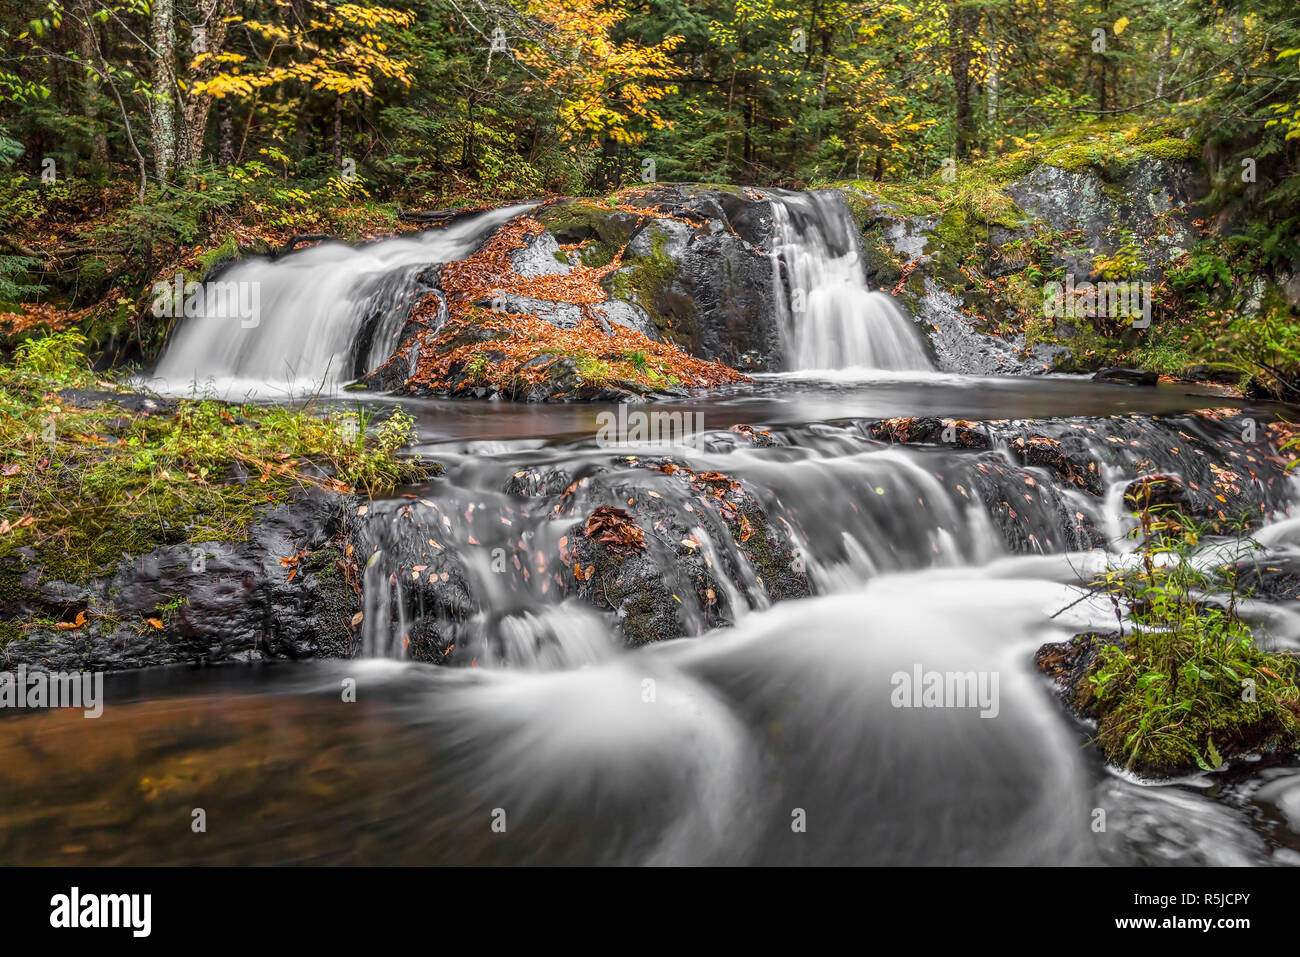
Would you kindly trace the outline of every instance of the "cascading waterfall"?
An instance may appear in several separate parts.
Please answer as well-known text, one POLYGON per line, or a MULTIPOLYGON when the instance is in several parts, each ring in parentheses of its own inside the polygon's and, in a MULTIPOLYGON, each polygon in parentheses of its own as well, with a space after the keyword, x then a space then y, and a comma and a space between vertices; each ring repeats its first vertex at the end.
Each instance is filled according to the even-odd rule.
POLYGON ((934 369, 917 329, 888 294, 868 289, 855 222, 842 198, 834 191, 793 193, 773 192, 776 254, 773 258, 775 288, 782 289, 782 271, 790 291, 789 299, 779 296, 789 371, 856 369, 900 371, 926 371, 934 369))
MULTIPOLYGON (((540 448, 443 448, 437 456, 446 471, 418 498, 395 498, 372 503, 367 514, 365 655, 405 658, 409 629, 434 630, 458 652, 445 663, 541 670, 596 662, 613 653, 617 640, 562 582, 564 538, 616 488, 622 501, 651 496, 688 524, 694 545, 716 571, 715 598, 707 608, 680 599, 683 633, 700 635, 771 608, 769 589, 736 540, 711 523, 693 489, 631 457, 580 442, 540 448), (420 599, 419 581, 434 575, 453 582, 454 608, 420 599), (539 486, 521 495, 510 490, 535 480, 539 486)), ((1123 504, 1123 491, 1146 463, 1204 488, 1214 480, 1204 449, 1228 443, 1233 433, 1200 426, 1191 418, 1146 421, 1121 418, 1057 425, 1055 433, 1087 450, 1087 458, 1100 463, 1103 494, 1092 494, 1056 480, 1050 470, 1018 463, 1001 443, 986 450, 882 446, 860 422, 793 426, 775 433, 779 447, 759 450, 734 441, 734 432, 705 432, 699 448, 681 446, 658 450, 699 473, 726 474, 752 489, 771 522, 788 530, 815 595, 855 589, 882 576, 916 571, 979 567, 1017 553, 1052 555, 1107 554, 1117 561, 1134 546, 1125 540, 1135 524, 1123 504)), ((692 570, 663 556, 658 571, 676 596, 697 592, 692 570)), ((1280 510, 1292 499, 1290 486, 1278 485, 1260 491, 1265 510, 1280 510)))
POLYGON ((260 258, 241 262, 223 273, 216 282, 235 285, 247 302, 257 302, 256 315, 231 317, 209 308, 180 320, 157 366, 153 386, 164 393, 185 394, 197 387, 224 396, 330 391, 379 365, 387 356, 414 301, 415 277, 428 266, 465 258, 493 229, 532 207, 517 205, 462 219, 446 227, 355 247, 329 241, 278 260, 260 258))

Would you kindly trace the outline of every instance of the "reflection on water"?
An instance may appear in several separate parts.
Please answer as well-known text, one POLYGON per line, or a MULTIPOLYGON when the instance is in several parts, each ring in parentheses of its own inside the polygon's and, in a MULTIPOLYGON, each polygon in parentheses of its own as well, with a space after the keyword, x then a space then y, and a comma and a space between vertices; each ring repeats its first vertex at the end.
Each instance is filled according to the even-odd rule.
MULTIPOLYGON (((665 411, 703 412, 707 428, 727 428, 736 423, 781 426, 843 418, 942 415, 968 419, 1035 418, 1074 415, 1108 415, 1135 412, 1159 414, 1242 404, 1206 387, 1175 383, 1142 388, 1110 383, 1096 383, 1084 377, 1048 376, 1030 379, 1007 377, 973 377, 950 374, 844 370, 759 375, 754 382, 716 388, 706 397, 657 401, 651 407, 665 411)), ((542 404, 445 400, 397 400, 416 418, 424 443, 526 441, 544 437, 563 441, 596 437, 598 414, 618 408, 606 403, 542 404)))

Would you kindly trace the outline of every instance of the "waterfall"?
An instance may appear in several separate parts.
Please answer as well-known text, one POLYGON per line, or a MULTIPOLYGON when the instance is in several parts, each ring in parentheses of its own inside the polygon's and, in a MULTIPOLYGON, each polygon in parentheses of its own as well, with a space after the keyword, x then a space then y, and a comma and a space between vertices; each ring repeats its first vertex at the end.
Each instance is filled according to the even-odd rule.
POLYGON ((926 371, 934 369, 917 329, 888 294, 870 290, 866 282, 856 224, 841 196, 833 191, 795 193, 773 192, 775 288, 781 290, 783 269, 790 297, 779 296, 788 367, 792 371, 835 369, 905 370, 926 371))
POLYGON ((326 242, 278 260, 258 257, 236 264, 207 286, 231 289, 236 302, 255 306, 254 312, 233 316, 221 307, 222 297, 207 295, 197 309, 188 307, 173 331, 155 371, 154 387, 165 393, 186 394, 197 386, 223 396, 331 391, 383 363, 416 299, 417 275, 428 266, 466 258, 495 228, 532 207, 517 205, 462 219, 446 227, 354 247, 338 242, 326 242))

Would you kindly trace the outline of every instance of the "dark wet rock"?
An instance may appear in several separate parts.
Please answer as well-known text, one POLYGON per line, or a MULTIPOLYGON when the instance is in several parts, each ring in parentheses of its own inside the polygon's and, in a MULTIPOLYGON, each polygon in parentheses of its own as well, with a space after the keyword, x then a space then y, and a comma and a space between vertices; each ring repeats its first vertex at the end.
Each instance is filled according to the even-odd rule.
POLYGON ((1049 642, 1040 647, 1035 655, 1035 666, 1052 680, 1062 700, 1070 711, 1080 717, 1088 717, 1093 695, 1091 684, 1086 679, 1098 654, 1105 646, 1118 643, 1121 637, 1117 632, 1103 633, 1088 632, 1060 642, 1049 642))
POLYGON ((1284 464, 1265 441, 1247 442, 1242 436, 1254 434, 1239 423, 1240 413, 1222 410, 1165 419, 1134 416, 967 423, 936 417, 903 417, 886 420, 858 420, 848 425, 863 436, 877 441, 935 448, 968 449, 979 454, 938 475, 954 496, 969 500, 976 494, 1013 551, 1083 548, 1105 545, 1104 536, 1091 517, 1117 475, 1130 475, 1124 500, 1127 510, 1138 511, 1139 497, 1150 491, 1152 504, 1206 523, 1212 531, 1230 532, 1234 522, 1244 520, 1249 528, 1289 502, 1289 478, 1284 464))
POLYGON ((413 660, 443 663, 454 650, 457 626, 482 611, 473 581, 466 568, 467 556, 423 534, 401 534, 410 521, 409 510, 422 507, 410 504, 395 513, 378 513, 371 526, 363 529, 358 537, 373 549, 378 541, 384 541, 383 573, 367 577, 367 588, 379 588, 386 599, 377 607, 367 607, 367 614, 384 616, 380 620, 365 623, 365 627, 380 632, 378 654, 394 656, 400 653, 413 660), (375 526, 385 521, 390 524, 377 536, 375 526))
MULTIPOLYGON (((586 536, 584 522, 573 526, 561 554, 576 594, 596 607, 613 610, 618 626, 629 645, 634 646, 686 634, 686 622, 680 610, 681 600, 675 597, 656 563, 653 552, 620 549, 586 536)), ((709 577, 705 586, 706 593, 719 585, 714 578, 709 577)))
POLYGON ((381 391, 394 391, 404 386, 416 369, 419 357, 419 341, 411 340, 387 360, 360 380, 366 388, 381 391))
POLYGON ((106 404, 112 404, 134 413, 149 414, 163 413, 175 407, 175 402, 150 393, 121 392, 104 390, 64 389, 56 394, 67 404, 77 408, 87 409, 96 408, 106 404))
MULTIPOLYGON (((569 356, 540 353, 521 361, 508 357, 502 350, 488 349, 475 354, 483 357, 480 361, 509 367, 520 375, 512 375, 504 385, 497 385, 484 381, 471 366, 468 360, 457 361, 448 366, 448 384, 435 391, 426 386, 408 384, 404 391, 413 395, 446 395, 457 398, 494 399, 502 398, 522 402, 580 402, 597 401, 618 402, 639 401, 651 390, 649 386, 613 377, 599 384, 590 383, 583 376, 575 359, 569 356)), ((685 394, 683 389, 655 388, 654 392, 662 394, 685 394)))
MULTIPOLYGON (((405 309, 405 318, 391 346, 391 355, 373 369, 358 368, 359 383, 367 388, 382 391, 393 391, 401 388, 415 372, 419 356, 419 336, 436 332, 448 318, 448 312, 445 294, 438 286, 439 270, 435 265, 418 273, 408 293, 408 297, 403 305, 393 307, 405 309)), ((356 350, 359 365, 365 365, 361 357, 371 355, 373 337, 377 335, 383 316, 375 314, 363 326, 365 333, 356 350)))
MULTIPOLYGON (((640 202, 661 201, 668 210, 689 220, 659 219, 648 222, 628 244, 621 268, 605 279, 605 286, 613 297, 635 304, 649 316, 663 341, 672 342, 698 357, 722 362, 744 371, 779 368, 781 343, 778 312, 773 290, 773 261, 767 251, 739 236, 726 216, 723 203, 702 192, 690 195, 680 202, 662 188, 640 202)), ((770 202, 744 201, 738 208, 729 198, 726 204, 746 214, 745 226, 755 240, 770 239, 770 202), (761 229, 762 208, 768 210, 769 228, 761 229)))
POLYGON ((556 507, 581 519, 565 537, 566 586, 599 608, 612 609, 628 643, 636 644, 696 634, 735 621, 737 600, 747 604, 804 597, 811 593, 805 569, 784 524, 773 521, 762 503, 743 483, 717 472, 696 472, 669 458, 629 459, 632 470, 646 474, 643 482, 618 477, 617 473, 592 474, 570 487, 556 507), (634 550, 609 546, 584 534, 592 515, 600 508, 618 507, 641 532, 645 548, 634 550))
MULTIPOLYGON (((674 343, 699 358, 723 362, 741 370, 780 368, 779 318, 772 290, 774 270, 770 256, 773 225, 772 200, 757 191, 675 184, 634 191, 623 199, 624 206, 642 207, 644 214, 624 208, 613 209, 586 201, 556 202, 539 211, 536 217, 561 242, 586 244, 580 256, 590 265, 604 265, 622 251, 622 266, 603 281, 612 298, 631 305, 648 319, 659 340, 674 343)), ((645 332, 643 319, 620 312, 608 319, 645 332)))
POLYGON ((743 437, 748 443, 757 448, 769 448, 774 447, 778 444, 772 435, 770 431, 761 429, 745 424, 735 424, 728 430, 743 437))
POLYGON ((164 664, 320 656, 345 657, 352 653, 355 636, 351 622, 360 602, 350 585, 345 553, 349 516, 356 506, 353 498, 310 489, 263 513, 244 542, 165 546, 122 561, 112 573, 80 585, 46 579, 39 565, 25 567, 16 588, 7 588, 0 606, 6 619, 75 621, 78 612, 86 612, 86 625, 76 628, 30 627, 0 650, 0 660, 7 669, 23 663, 57 670, 117 670, 164 664))
POLYGON ((1101 470, 1085 442, 1072 449, 1062 444, 1061 440, 1041 435, 1016 436, 1007 447, 1013 457, 1024 464, 1047 469, 1062 483, 1076 486, 1094 495, 1101 495, 1104 490, 1101 470))
POLYGON ((558 468, 527 468, 514 473, 507 481, 503 489, 507 494, 521 498, 549 497, 559 495, 573 483, 572 475, 568 471, 558 468))
POLYGON ((1104 382, 1112 382, 1146 386, 1154 386, 1158 384, 1159 378, 1158 374, 1144 370, 1112 367, 1097 371, 1093 376, 1093 381, 1104 382))
POLYGON ((978 423, 932 417, 898 417, 869 423, 866 432, 873 438, 893 444, 942 444, 965 448, 985 449, 989 447, 990 441, 987 431, 978 423))
POLYGON ((1000 533, 1007 549, 1013 553, 1028 554, 1079 550, 1103 546, 1106 540, 1086 511, 1080 510, 1060 488, 1027 470, 1011 466, 1000 456, 984 456, 965 472, 962 481, 947 480, 963 497, 970 498, 963 491, 966 485, 979 497, 990 520, 1000 533))
POLYGON ((1239 566, 1238 588, 1240 593, 1269 602, 1281 603, 1300 600, 1300 557, 1270 553, 1262 556, 1252 556, 1239 566))

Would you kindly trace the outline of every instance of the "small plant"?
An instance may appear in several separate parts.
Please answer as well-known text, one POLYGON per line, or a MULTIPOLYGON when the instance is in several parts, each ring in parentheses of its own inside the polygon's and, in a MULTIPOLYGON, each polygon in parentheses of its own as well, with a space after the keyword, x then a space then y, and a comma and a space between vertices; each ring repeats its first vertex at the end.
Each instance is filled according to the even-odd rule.
MULTIPOLYGON (((1226 758, 1251 752, 1300 748, 1300 660, 1294 655, 1263 650, 1237 612, 1241 593, 1239 561, 1208 571, 1193 558, 1207 530, 1174 510, 1150 505, 1149 497, 1138 514, 1142 539, 1138 568, 1111 569, 1097 583, 1112 598, 1118 619, 1127 620, 1131 632, 1120 642, 1103 646, 1092 663, 1081 705, 1098 720, 1097 739, 1109 761, 1147 773, 1179 773, 1196 767, 1215 771, 1226 758)), ((1248 552, 1243 526, 1236 527, 1236 556, 1248 552)))
POLYGON ((81 351, 86 343, 85 335, 74 329, 38 338, 27 339, 17 346, 14 357, 16 369, 21 373, 52 380, 62 384, 82 381, 90 378, 88 357, 81 351))
POLYGON ((489 363, 488 356, 482 352, 476 352, 468 359, 466 367, 468 373, 474 381, 483 382, 488 379, 489 363))
POLYGON ((581 355, 576 358, 577 371, 584 383, 596 387, 606 384, 614 375, 613 370, 608 363, 589 355, 581 355))
POLYGON ((1124 279, 1134 275, 1141 269, 1142 263, 1140 258, 1141 248, 1134 237, 1130 235, 1120 247, 1112 253, 1099 255, 1094 264, 1095 269, 1102 279, 1109 281, 1124 279))

